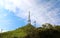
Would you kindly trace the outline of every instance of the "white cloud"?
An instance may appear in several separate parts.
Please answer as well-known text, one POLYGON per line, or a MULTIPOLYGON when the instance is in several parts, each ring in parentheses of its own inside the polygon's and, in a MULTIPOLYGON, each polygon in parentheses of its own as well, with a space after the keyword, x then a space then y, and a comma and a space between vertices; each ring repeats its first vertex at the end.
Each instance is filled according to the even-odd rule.
POLYGON ((9 30, 5 30, 0 28, 0 33, 3 33, 8 31, 9 30))
POLYGON ((46 22, 48 22, 48 23, 54 23, 56 19, 54 20, 54 17, 52 17, 53 15, 57 14, 53 12, 59 11, 58 10, 47 11, 52 8, 51 7, 53 7, 53 5, 54 3, 50 1, 50 2, 43 4, 42 3, 41 4, 39 3, 39 5, 38 6, 35 0, 5 0, 3 1, 1 0, 2 1, 0 5, 1 5, 5 7, 5 9, 7 9, 14 12, 16 14, 16 16, 23 18, 23 19, 27 19, 28 16, 28 13, 30 9, 30 12, 31 12, 31 19, 33 23, 33 21, 36 20, 38 24, 42 24, 46 22), (19 12, 16 11, 16 8, 19 8, 19 12), (3 2, 3 3, 2 2, 3 2), (52 4, 53 3, 53 4, 52 4), (50 12, 51 12, 51 13, 50 12), (53 13, 53 14, 52 14, 53 13), (52 16, 51 15, 52 15, 52 16))
POLYGON ((0 14, 0 18, 4 18, 9 15, 7 14, 0 14))

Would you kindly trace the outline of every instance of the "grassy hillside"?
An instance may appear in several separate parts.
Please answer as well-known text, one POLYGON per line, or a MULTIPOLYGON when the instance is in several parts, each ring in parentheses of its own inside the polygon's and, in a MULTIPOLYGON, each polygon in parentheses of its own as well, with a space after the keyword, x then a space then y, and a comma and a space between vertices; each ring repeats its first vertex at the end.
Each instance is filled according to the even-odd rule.
POLYGON ((60 38, 60 26, 54 26, 50 24, 46 23, 47 24, 43 24, 42 27, 36 28, 32 25, 30 24, 28 24, 22 27, 15 30, 3 33, 0 33, 0 38, 60 38))
POLYGON ((0 35, 1 38, 16 38, 14 37, 21 38, 25 38, 23 37, 27 36, 28 32, 29 32, 34 29, 36 28, 34 27, 30 24, 28 24, 24 26, 13 31, 6 32, 1 34, 0 35))

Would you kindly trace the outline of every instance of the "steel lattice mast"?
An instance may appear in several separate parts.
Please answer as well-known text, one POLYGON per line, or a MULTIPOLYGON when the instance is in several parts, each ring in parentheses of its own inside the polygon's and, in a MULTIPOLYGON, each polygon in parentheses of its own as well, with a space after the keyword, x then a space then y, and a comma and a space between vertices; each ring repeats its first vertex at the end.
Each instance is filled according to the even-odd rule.
POLYGON ((30 14, 30 10, 29 12, 28 19, 28 23, 31 24, 30 14))

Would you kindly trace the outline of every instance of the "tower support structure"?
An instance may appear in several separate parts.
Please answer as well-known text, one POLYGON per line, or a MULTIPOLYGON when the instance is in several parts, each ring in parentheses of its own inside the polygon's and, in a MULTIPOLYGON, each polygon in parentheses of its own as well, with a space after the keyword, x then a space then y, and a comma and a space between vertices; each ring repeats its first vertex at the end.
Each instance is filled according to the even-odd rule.
POLYGON ((28 24, 31 24, 30 14, 30 10, 29 12, 28 19, 28 24))

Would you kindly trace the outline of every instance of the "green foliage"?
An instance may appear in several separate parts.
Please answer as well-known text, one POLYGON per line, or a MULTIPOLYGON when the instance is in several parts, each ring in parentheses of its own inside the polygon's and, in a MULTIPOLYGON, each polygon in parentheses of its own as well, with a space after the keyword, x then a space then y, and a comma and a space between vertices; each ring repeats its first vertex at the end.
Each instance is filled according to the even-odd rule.
POLYGON ((48 23, 47 23, 46 23, 42 25, 43 28, 47 28, 50 29, 54 27, 50 24, 48 23))
POLYGON ((29 24, 26 25, 22 27, 15 30, 6 32, 4 33, 0 33, 0 38, 60 38, 60 26, 55 26, 57 25, 54 26, 48 23, 44 24, 43 23, 42 27, 35 28, 33 25, 29 24))

